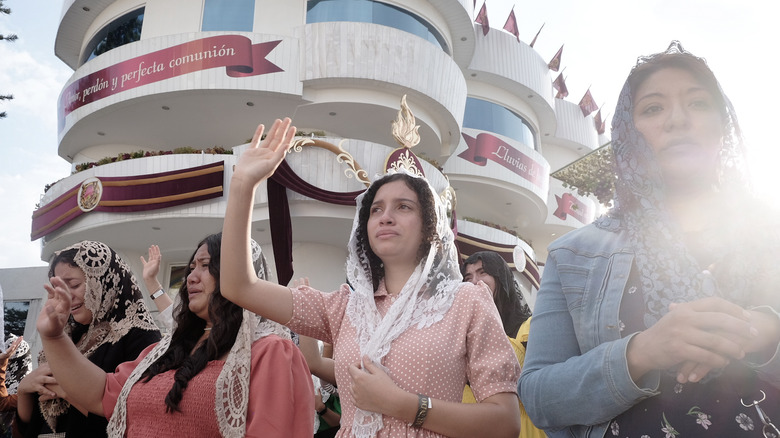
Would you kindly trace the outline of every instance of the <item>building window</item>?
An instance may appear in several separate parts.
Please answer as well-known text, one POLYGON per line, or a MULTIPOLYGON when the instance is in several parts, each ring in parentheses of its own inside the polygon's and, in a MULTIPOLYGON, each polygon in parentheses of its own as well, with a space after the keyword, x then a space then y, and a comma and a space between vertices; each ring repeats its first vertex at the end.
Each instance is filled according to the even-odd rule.
POLYGON ((201 31, 238 31, 249 32, 253 31, 255 0, 205 0, 201 31))
POLYGON ((140 8, 122 16, 103 27, 90 41, 87 45, 84 52, 81 63, 82 64, 94 58, 115 48, 140 40, 141 36, 145 8, 140 8))
POLYGON ((419 16, 395 6, 371 0, 309 0, 307 4, 307 23, 331 22, 336 21, 363 22, 377 24, 395 28, 418 36, 436 45, 444 51, 449 53, 445 39, 435 28, 419 16))
POLYGON ((528 147, 537 150, 536 136, 531 126, 524 118, 512 111, 500 105, 485 100, 469 97, 467 99, 463 124, 465 128, 477 129, 494 133, 519 141, 528 147))
POLYGON ((19 336, 23 336, 30 306, 30 301, 4 301, 4 329, 6 338, 8 338, 10 333, 19 336))

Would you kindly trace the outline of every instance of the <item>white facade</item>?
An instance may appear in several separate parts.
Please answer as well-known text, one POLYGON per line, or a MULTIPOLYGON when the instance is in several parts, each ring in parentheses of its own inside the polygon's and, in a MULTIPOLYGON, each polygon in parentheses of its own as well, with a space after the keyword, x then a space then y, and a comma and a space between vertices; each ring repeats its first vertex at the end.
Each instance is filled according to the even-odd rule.
MULTIPOLYGON (((321 2, 254 0, 250 30, 201 31, 210 0, 66 0, 55 46, 55 54, 75 70, 63 88, 58 154, 73 165, 136 151, 170 151, 183 146, 202 149, 218 146, 234 150, 234 155, 177 154, 146 157, 106 164, 73 174, 57 183, 42 197, 42 210, 61 202, 87 178, 150 177, 212 163, 225 162, 221 196, 164 208, 119 212, 94 209, 43 233, 42 260, 46 260, 57 250, 83 239, 101 240, 122 254, 140 276, 140 257, 151 244, 159 244, 163 252, 162 283, 168 284, 171 268, 186 263, 197 242, 206 235, 221 230, 232 166, 259 122, 270 125, 276 117, 292 116, 298 129, 344 149, 371 177, 383 171, 386 157, 396 146, 390 128, 404 94, 417 120, 422 141, 412 151, 442 167, 423 162, 425 173, 439 191, 451 185, 457 195, 456 213, 460 229, 469 236, 506 247, 519 246, 531 261, 544 263, 547 244, 561 234, 590 222, 596 214, 595 202, 564 190, 549 174, 608 141, 597 133, 591 116, 583 117, 577 104, 554 98, 553 76, 539 53, 504 30, 492 29, 485 37, 474 19, 471 0, 405 0, 372 2, 405 19, 397 24, 379 12, 362 21, 314 20, 307 9, 321 2), (140 37, 82 63, 91 41, 139 8, 144 8, 140 37), (469 119, 469 105, 474 102, 509 111, 533 136, 519 139, 498 130, 481 129, 477 121, 469 119), (229 73, 259 60, 252 46, 270 48, 261 56, 281 71, 245 76, 229 73), (407 30, 410 16, 439 39, 437 43, 407 30), (473 152, 475 145, 493 147, 480 165, 462 157, 473 152), (209 65, 197 65, 187 57, 196 52, 214 55, 209 65), (577 203, 576 215, 566 214, 565 202, 577 203), (502 226, 504 232, 479 223, 502 226)), ((344 260, 355 207, 320 202, 288 190, 295 277, 307 276, 318 289, 334 290, 344 281, 344 260)), ((311 185, 332 192, 357 192, 365 186, 345 173, 348 167, 331 152, 306 146, 287 158, 293 172, 311 185)), ((266 191, 261 187, 256 200, 252 233, 274 266, 266 191)), ((517 274, 532 302, 533 280, 517 274)), ((330 6, 338 10, 340 1, 332 0, 330 6)))

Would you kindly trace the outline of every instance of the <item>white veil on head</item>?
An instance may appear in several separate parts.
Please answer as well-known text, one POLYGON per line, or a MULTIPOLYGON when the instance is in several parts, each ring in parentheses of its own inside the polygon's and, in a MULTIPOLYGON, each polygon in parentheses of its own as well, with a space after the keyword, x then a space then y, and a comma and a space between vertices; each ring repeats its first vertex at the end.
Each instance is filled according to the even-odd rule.
MULTIPOLYGON (((357 198, 357 209, 348 246, 347 279, 353 290, 348 301, 346 314, 357 332, 361 356, 367 356, 380 367, 382 360, 389 351, 392 341, 412 326, 421 329, 429 326, 442 319, 449 309, 462 282, 454 236, 441 199, 427 180, 402 169, 375 180, 369 189, 357 198), (380 186, 397 178, 397 173, 421 197, 419 191, 411 185, 422 186, 432 199, 435 219, 435 233, 431 238, 429 248, 384 317, 378 312, 374 298, 374 282, 373 275, 377 272, 376 261, 372 262, 367 250, 368 240, 360 236, 361 223, 368 215, 364 210, 370 207, 380 186), (423 185, 415 184, 414 181, 422 181, 423 185)), ((355 437, 373 437, 382 427, 382 418, 380 414, 357 409, 352 427, 355 437)), ((425 210, 427 202, 420 198, 420 203, 425 210)), ((427 216, 423 210, 423 221, 427 216)))

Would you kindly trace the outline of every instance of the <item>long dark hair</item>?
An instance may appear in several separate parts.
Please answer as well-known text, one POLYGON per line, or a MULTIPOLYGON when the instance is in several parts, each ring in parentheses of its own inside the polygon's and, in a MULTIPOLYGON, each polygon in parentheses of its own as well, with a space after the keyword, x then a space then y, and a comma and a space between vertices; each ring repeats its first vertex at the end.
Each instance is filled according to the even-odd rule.
POLYGON ((496 288, 494 292, 494 302, 499 312, 505 332, 509 337, 515 337, 520 327, 531 315, 531 311, 523 298, 518 284, 505 260, 497 253, 493 251, 481 251, 473 254, 464 261, 461 271, 465 275, 466 267, 481 260, 483 270, 495 280, 496 288))
POLYGON ((206 326, 206 322, 188 309, 189 301, 186 278, 191 273, 195 252, 190 258, 185 274, 185 280, 179 292, 180 298, 174 311, 176 328, 172 335, 170 347, 161 357, 146 370, 142 376, 143 381, 147 382, 156 375, 175 368, 174 383, 165 399, 167 412, 180 411, 179 404, 190 380, 205 368, 209 361, 217 359, 229 352, 234 343, 242 321, 242 308, 229 301, 222 296, 219 284, 220 274, 220 264, 221 232, 209 236, 198 243, 196 250, 205 244, 210 257, 209 271, 216 281, 216 290, 210 295, 208 311, 209 317, 213 324, 213 328, 203 344, 193 351, 206 326))
POLYGON ((384 277, 384 270, 381 259, 374 253, 370 246, 367 227, 371 206, 379 189, 385 184, 400 180, 416 193, 421 208, 422 220, 422 231, 423 239, 418 250, 417 257, 417 263, 428 253, 432 242, 437 238, 436 225, 437 221, 435 203, 427 183, 424 179, 401 173, 387 175, 373 183, 366 192, 361 202, 358 218, 359 224, 356 230, 358 249, 364 252, 368 256, 374 290, 378 288, 379 283, 384 277))

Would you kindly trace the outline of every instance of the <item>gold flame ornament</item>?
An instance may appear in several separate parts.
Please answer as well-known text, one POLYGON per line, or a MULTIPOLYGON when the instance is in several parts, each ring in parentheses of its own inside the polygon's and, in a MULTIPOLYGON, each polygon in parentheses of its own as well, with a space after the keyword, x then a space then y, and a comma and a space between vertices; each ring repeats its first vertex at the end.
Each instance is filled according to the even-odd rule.
POLYGON ((406 94, 401 98, 401 107, 394 122, 392 124, 392 135, 401 147, 394 150, 389 154, 385 162, 385 174, 390 170, 397 171, 402 168, 412 174, 419 176, 424 177, 424 174, 420 160, 410 149, 415 146, 420 142, 420 136, 418 132, 419 127, 416 123, 416 120, 406 101, 406 94))
POLYGON ((394 138, 402 147, 411 148, 417 145, 420 141, 420 136, 418 132, 419 125, 416 125, 416 120, 407 103, 406 99, 407 95, 403 95, 401 102, 401 107, 394 122, 392 124, 392 133, 394 138))

